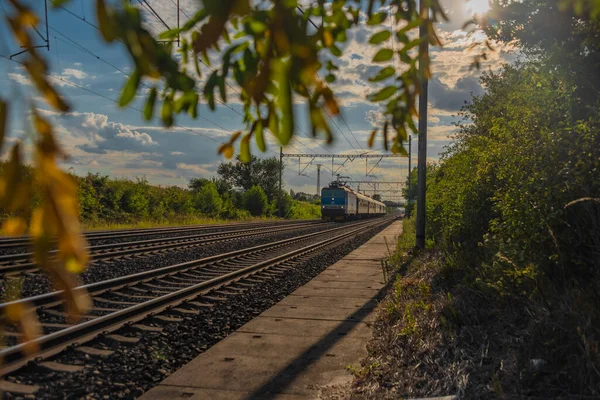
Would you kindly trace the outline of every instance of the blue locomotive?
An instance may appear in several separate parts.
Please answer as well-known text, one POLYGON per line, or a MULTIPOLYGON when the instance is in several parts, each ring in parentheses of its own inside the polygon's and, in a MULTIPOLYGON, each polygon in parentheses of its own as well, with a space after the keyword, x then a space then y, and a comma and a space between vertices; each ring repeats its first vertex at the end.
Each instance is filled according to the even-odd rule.
POLYGON ((386 215, 386 205, 369 197, 355 191, 345 186, 333 183, 328 187, 323 188, 321 192, 321 205, 322 219, 329 221, 343 221, 362 218, 381 216, 386 215))

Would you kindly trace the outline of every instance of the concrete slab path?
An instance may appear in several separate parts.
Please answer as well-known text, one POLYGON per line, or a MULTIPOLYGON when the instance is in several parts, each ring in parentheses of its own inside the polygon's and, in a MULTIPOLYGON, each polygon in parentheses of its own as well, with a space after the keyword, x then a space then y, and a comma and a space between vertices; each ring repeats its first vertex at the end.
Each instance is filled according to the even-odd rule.
POLYGON ((383 293, 384 282, 380 260, 388 254, 388 244, 392 251, 396 238, 401 234, 402 224, 398 220, 340 261, 329 267, 308 283, 190 362, 144 395, 141 399, 212 399, 280 399, 285 400, 317 398, 322 387, 347 383, 353 378, 346 367, 360 361, 366 351, 366 344, 371 335, 371 324, 375 317, 373 312, 383 293))

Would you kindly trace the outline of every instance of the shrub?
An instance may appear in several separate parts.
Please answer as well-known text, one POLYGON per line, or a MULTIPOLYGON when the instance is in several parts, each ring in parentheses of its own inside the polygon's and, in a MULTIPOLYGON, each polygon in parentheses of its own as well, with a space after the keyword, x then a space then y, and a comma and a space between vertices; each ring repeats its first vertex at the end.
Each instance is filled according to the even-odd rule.
POLYGON ((243 197, 244 208, 249 211, 252 216, 263 216, 266 214, 268 205, 269 205, 266 194, 263 189, 259 186, 254 185, 250 190, 246 191, 243 197))
POLYGON ((196 196, 196 208, 204 214, 210 217, 215 218, 219 216, 222 210, 222 206, 223 204, 218 192, 216 186, 213 182, 209 182, 203 185, 196 196))

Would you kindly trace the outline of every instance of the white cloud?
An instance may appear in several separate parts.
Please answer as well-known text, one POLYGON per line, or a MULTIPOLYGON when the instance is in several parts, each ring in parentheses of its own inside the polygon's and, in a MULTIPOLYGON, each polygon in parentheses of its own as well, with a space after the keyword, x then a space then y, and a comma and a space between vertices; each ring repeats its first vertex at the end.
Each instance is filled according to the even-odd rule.
POLYGON ((23 74, 19 73, 8 73, 9 79, 13 81, 22 85, 28 86, 32 85, 30 79, 23 74))

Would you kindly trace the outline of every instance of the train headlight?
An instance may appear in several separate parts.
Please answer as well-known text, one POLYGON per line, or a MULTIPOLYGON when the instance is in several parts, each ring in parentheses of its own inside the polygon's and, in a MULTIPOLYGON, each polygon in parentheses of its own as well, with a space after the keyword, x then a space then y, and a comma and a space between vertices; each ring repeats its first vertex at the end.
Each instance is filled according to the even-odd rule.
POLYGON ((341 209, 344 209, 344 206, 341 206, 341 209))

